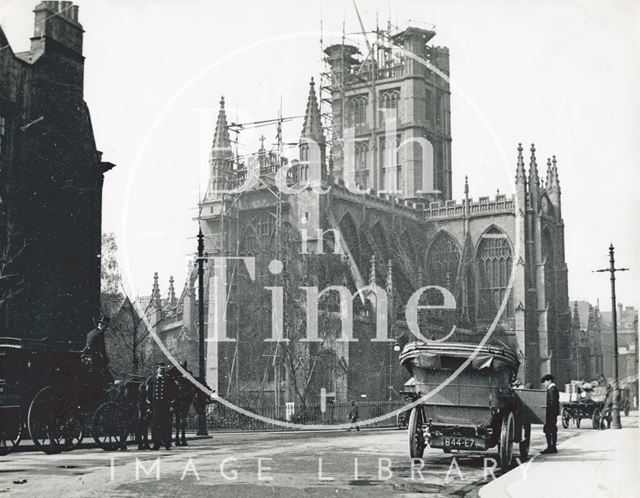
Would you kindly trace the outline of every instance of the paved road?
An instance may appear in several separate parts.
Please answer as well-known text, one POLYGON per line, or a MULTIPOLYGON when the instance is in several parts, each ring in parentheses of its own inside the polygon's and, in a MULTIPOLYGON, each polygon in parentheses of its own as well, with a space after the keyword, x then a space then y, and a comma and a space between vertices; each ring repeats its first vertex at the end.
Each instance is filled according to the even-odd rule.
MULTIPOLYGON (((135 451, 107 453, 95 448, 81 448, 70 453, 50 456, 34 451, 22 451, 3 458, 0 470, 0 491, 19 496, 58 496, 63 498, 93 496, 121 497, 130 496, 233 496, 250 497, 257 496, 408 496, 425 493, 444 496, 477 496, 477 489, 486 482, 484 468, 485 458, 496 457, 496 453, 444 453, 440 450, 428 450, 425 454, 425 469, 412 468, 408 454, 407 431, 393 430, 365 430, 358 432, 216 434, 210 439, 192 440, 188 448, 173 448, 169 451, 135 451)), ((544 447, 544 438, 539 427, 534 427, 533 454, 544 447)), ((560 432, 560 441, 566 440, 587 429, 571 429, 560 432)))

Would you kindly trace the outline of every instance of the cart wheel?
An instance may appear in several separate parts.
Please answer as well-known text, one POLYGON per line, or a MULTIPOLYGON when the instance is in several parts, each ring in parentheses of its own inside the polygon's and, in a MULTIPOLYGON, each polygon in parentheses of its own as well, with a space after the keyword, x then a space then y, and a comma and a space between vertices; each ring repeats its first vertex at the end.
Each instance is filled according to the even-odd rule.
POLYGON ((506 468, 511 465, 513 449, 514 435, 514 418, 512 412, 509 412, 503 416, 502 420, 500 436, 499 450, 500 468, 506 468))
POLYGON ((93 420, 92 431, 93 437, 97 445, 105 451, 117 451, 121 446, 124 438, 126 438, 128 430, 127 423, 123 410, 116 402, 106 402, 99 406, 94 415, 93 420))
POLYGON ((581 422, 581 418, 576 418, 575 420, 576 428, 580 428, 581 422))
POLYGON ((569 426, 569 425, 571 418, 567 409, 565 407, 562 412, 562 424, 563 428, 567 429, 569 426))
POLYGON ((12 452, 19 444, 22 438, 23 426, 21 419, 15 419, 8 424, 7 421, 3 421, 2 427, 0 430, 0 456, 5 456, 12 452))
POLYGON ((408 424, 409 442, 410 454, 411 458, 422 458, 426 445, 422 425, 422 411, 420 406, 416 406, 411 411, 408 424))
POLYGON ((83 430, 82 418, 74 406, 71 399, 58 388, 53 386, 46 386, 36 393, 29 407, 27 419, 27 428, 35 447, 48 454, 53 454, 71 450, 78 446, 82 440, 83 430))
POLYGON ((592 428, 597 430, 600 426, 600 421, 601 415, 600 410, 599 408, 595 408, 593 412, 592 419, 592 428))
POLYGON ((523 461, 528 459, 531 437, 531 424, 527 424, 522 426, 522 435, 521 440, 519 444, 519 448, 520 458, 523 461))

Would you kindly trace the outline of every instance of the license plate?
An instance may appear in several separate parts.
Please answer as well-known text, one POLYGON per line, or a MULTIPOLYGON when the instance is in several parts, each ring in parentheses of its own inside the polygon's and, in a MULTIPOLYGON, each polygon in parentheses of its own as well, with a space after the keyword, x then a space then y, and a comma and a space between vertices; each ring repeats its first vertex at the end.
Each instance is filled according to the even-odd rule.
POLYGON ((475 441, 473 438, 455 437, 444 437, 443 441, 444 447, 448 448, 465 449, 471 449, 475 448, 475 441))

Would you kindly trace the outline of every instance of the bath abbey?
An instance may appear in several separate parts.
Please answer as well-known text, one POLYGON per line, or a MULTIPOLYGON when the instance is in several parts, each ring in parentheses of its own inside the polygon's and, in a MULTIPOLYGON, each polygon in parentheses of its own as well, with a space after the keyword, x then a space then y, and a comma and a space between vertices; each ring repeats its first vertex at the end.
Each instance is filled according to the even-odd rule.
MULTIPOLYGON (((513 144, 513 194, 475 195, 467 182, 461 199, 452 199, 452 169, 449 50, 432 43, 436 31, 411 27, 401 30, 378 30, 376 43, 367 54, 345 41, 324 47, 326 71, 311 80, 299 142, 285 153, 279 120, 275 120, 276 144, 242 156, 232 144, 241 127, 227 119, 224 98, 220 101, 211 154, 209 188, 198 204, 198 222, 205 239, 205 296, 207 383, 221 395, 303 403, 317 400, 320 394, 341 403, 358 397, 373 400, 397 399, 407 379, 398 361, 399 348, 414 340, 441 340, 510 345, 520 358, 519 382, 538 384, 541 375, 553 371, 559 384, 570 379, 569 357, 571 317, 568 296, 559 169, 555 156, 538 157, 535 145, 513 144), (224 340, 214 340, 214 323, 224 323, 224 340), (413 295, 418 301, 416 318, 406 308, 413 295), (228 258, 220 271, 221 257, 228 258)), ((161 299, 156 281, 157 333, 170 345, 187 340, 197 350, 196 277, 193 273, 177 298, 172 284, 169 301, 161 299)))

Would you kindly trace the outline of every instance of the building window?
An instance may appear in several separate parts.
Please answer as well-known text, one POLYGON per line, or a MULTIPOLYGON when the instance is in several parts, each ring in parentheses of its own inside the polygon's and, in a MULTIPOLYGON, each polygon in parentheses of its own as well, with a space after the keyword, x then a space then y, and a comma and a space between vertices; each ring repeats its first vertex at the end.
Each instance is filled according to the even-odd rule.
POLYGON ((386 138, 380 138, 380 173, 381 177, 380 182, 382 190, 386 192, 395 192, 400 190, 400 183, 396 181, 400 177, 399 172, 401 171, 400 160, 400 149, 401 137, 399 134, 393 139, 389 140, 386 138))
POLYGON ((6 144, 6 119, 5 117, 0 115, 0 154, 1 154, 5 152, 6 144))
POLYGON ((367 113, 368 97, 365 95, 361 95, 350 98, 349 101, 348 124, 353 127, 365 126, 367 123, 367 113))
POLYGON ((368 142, 359 142, 355 144, 355 165, 356 171, 368 170, 367 160, 368 152, 368 142))
POLYGON ((429 285, 435 285, 446 288, 452 292, 456 281, 461 255, 458 245, 451 235, 441 232, 432 244, 428 254, 427 263, 427 280, 429 285))
MULTIPOLYGON (((477 310, 479 319, 490 320, 494 318, 507 292, 512 263, 512 253, 506 235, 495 228, 493 228, 484 234, 478 249, 477 259, 479 268, 479 296, 480 302, 477 310)), ((504 319, 513 317, 513 301, 510 297, 502 317, 504 319)))
POLYGON ((388 89, 380 92, 379 105, 378 105, 380 112, 380 124, 384 124, 386 119, 394 119, 398 120, 398 114, 400 95, 400 89, 388 89))

